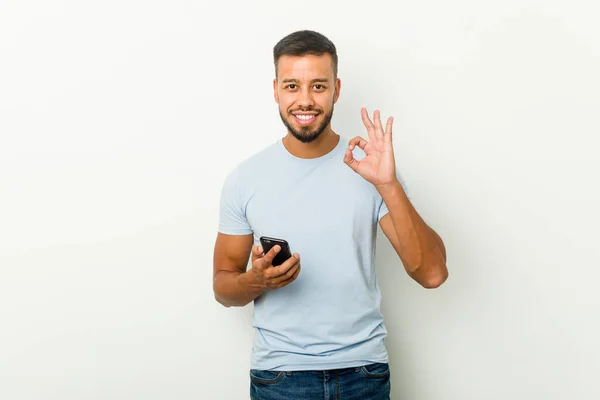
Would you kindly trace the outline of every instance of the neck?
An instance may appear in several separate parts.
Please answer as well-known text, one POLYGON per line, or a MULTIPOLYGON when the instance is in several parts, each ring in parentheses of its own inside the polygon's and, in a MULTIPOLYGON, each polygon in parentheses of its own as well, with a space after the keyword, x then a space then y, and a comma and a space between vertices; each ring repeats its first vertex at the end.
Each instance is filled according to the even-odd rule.
POLYGON ((282 142, 286 149, 293 155, 299 158, 305 158, 307 159, 320 157, 328 153, 334 149, 339 142, 340 137, 329 127, 322 132, 317 139, 309 143, 304 143, 295 138, 290 132, 283 138, 282 142))

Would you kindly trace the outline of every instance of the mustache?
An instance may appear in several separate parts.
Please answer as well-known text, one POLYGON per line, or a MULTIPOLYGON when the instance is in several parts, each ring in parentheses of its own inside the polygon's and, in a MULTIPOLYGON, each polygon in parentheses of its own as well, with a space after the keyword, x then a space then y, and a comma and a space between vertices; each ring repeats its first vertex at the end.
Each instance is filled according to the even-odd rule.
POLYGON ((321 113, 322 111, 323 110, 312 108, 298 108, 300 109, 291 110, 290 113, 299 112, 314 112, 321 113))

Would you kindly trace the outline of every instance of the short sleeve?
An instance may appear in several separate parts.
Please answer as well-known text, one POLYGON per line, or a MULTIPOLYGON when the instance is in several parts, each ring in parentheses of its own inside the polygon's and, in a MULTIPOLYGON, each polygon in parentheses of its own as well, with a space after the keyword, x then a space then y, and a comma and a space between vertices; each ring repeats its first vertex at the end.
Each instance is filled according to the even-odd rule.
POLYGON ((254 233, 245 215, 245 201, 243 195, 243 188, 239 179, 237 170, 234 170, 226 179, 223 185, 221 193, 219 213, 219 232, 230 235, 244 235, 254 233))
MULTIPOLYGON (((378 217, 378 221, 380 221, 389 211, 385 203, 382 198, 381 200, 381 204, 379 208, 378 217)), ((401 184, 404 190, 407 195, 409 198, 409 194, 408 189, 406 183, 397 170, 396 176, 397 175, 398 180, 401 184)))

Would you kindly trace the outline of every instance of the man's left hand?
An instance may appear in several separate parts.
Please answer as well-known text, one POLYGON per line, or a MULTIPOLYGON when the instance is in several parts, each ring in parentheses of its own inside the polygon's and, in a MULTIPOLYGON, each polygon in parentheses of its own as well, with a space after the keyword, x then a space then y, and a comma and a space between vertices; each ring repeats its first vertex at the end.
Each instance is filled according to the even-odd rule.
POLYGON ((380 114, 379 109, 375 111, 373 117, 373 123, 370 119, 366 109, 362 107, 361 111, 362 119, 368 133, 369 141, 357 136, 351 140, 345 154, 344 161, 349 167, 371 183, 378 187, 391 184, 397 181, 395 169, 395 162, 392 138, 392 129, 393 117, 388 117, 385 132, 380 119, 380 114), (352 152, 357 145, 360 148, 365 152, 366 156, 359 161, 354 158, 352 152))

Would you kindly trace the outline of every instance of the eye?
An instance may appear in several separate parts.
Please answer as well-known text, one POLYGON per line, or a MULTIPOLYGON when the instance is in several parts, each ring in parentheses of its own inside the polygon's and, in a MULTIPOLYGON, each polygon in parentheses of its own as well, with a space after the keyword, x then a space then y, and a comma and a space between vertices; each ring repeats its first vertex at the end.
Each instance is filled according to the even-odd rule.
POLYGON ((288 89, 294 90, 296 87, 296 85, 295 84, 290 84, 285 87, 288 89))
POLYGON ((325 88, 323 85, 318 84, 316 86, 315 84, 315 88, 318 90, 321 90, 325 88))

